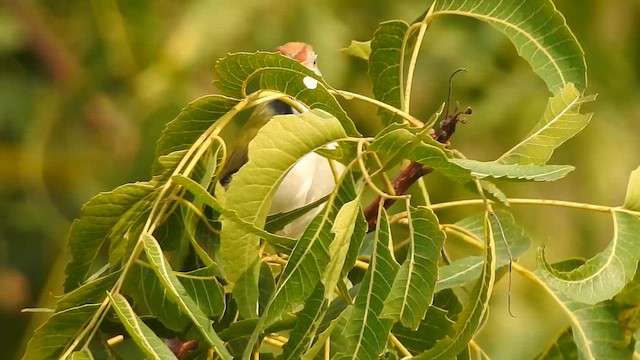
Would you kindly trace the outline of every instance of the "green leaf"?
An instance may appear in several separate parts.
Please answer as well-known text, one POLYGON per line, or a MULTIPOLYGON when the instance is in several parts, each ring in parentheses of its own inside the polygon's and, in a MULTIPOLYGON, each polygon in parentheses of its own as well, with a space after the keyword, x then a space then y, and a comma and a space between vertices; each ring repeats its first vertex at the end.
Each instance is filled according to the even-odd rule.
POLYGON ((579 355, 577 347, 573 339, 572 328, 568 326, 549 346, 535 358, 538 360, 554 360, 577 359, 579 355))
POLYGON ((640 166, 636 170, 632 171, 629 181, 623 207, 627 209, 636 211, 640 211, 640 166))
MULTIPOLYGON (((518 226, 512 214, 503 210, 499 210, 494 212, 498 221, 491 215, 490 220, 496 242, 497 268, 508 265, 509 253, 505 244, 503 237, 506 241, 514 261, 528 250, 531 244, 531 239, 524 231, 524 229, 518 226)), ((464 285, 481 275, 484 259, 480 256, 470 256, 454 260, 450 264, 440 267, 436 291, 464 285)), ((470 237, 471 241, 475 241, 484 246, 482 238, 484 234, 484 216, 482 212, 456 222, 453 226, 447 226, 454 234, 470 237)))
POLYGON ((179 279, 187 292, 206 316, 210 318, 223 315, 225 308, 225 304, 224 289, 215 276, 215 267, 205 267, 185 273, 177 273, 179 279))
POLYGON ((88 282, 87 282, 80 287, 64 295, 56 304, 56 312, 58 312, 81 305, 91 303, 100 303, 105 299, 107 290, 110 290, 117 280, 122 274, 120 270, 113 273, 108 274, 88 282))
MULTIPOLYGON (((235 175, 226 194, 226 208, 235 211, 240 219, 253 224, 259 228, 263 228, 271 203, 271 198, 281 178, 302 156, 326 144, 347 136, 338 119, 323 111, 316 109, 300 115, 288 115, 275 117, 264 126, 249 145, 249 161, 235 175)), ((220 254, 220 261, 227 281, 234 285, 233 291, 243 316, 248 317, 256 316, 256 306, 258 297, 257 284, 259 266, 259 237, 249 232, 228 217, 222 216, 222 224, 220 254)))
POLYGON ((447 311, 434 306, 430 306, 427 311, 424 320, 421 321, 417 329, 413 330, 407 328, 398 323, 394 325, 392 332, 401 343, 413 354, 419 354, 433 347, 437 340, 443 339, 448 336, 451 337, 455 335, 453 328, 454 322, 447 315, 447 311))
POLYGON ((573 84, 566 84, 555 96, 550 98, 543 116, 524 139, 500 157, 497 161, 504 164, 524 164, 545 165, 556 149, 583 129, 590 121, 592 114, 583 114, 579 113, 581 104, 595 100, 595 96, 583 97, 573 84))
POLYGON ((94 360, 94 357, 92 353, 87 349, 88 350, 76 351, 71 354, 71 360, 94 360))
POLYGON ((327 202, 329 195, 327 195, 313 202, 299 208, 295 209, 291 211, 269 215, 267 218, 265 226, 265 231, 273 233, 283 229, 286 225, 306 214, 317 207, 327 202))
POLYGON ((134 341, 149 359, 177 359, 173 353, 165 344, 136 314, 131 306, 121 294, 117 294, 113 295, 109 294, 111 301, 112 307, 134 341))
MULTIPOLYGON (((153 166, 153 174, 157 174, 161 173, 163 169, 169 167, 161 160, 166 160, 166 156, 173 153, 180 154, 179 151, 184 151, 190 148, 197 139, 213 124, 221 117, 230 111, 240 100, 218 95, 208 95, 195 100, 186 106, 177 117, 166 125, 156 145, 156 161, 153 166)), ((177 161, 173 161, 177 166, 177 161)))
MULTIPOLYGON (((394 20, 381 23, 375 33, 370 45, 371 47, 371 53, 369 59, 369 73, 372 83, 372 90, 376 99, 384 102, 398 109, 402 109, 403 97, 403 91, 402 86, 404 74, 402 72, 404 42, 405 34, 409 29, 409 25, 402 21, 394 20)), ((402 123, 403 118, 379 107, 378 114, 382 120, 383 124, 387 125, 391 123, 402 123)))
POLYGON ((614 236, 607 248, 587 261, 584 265, 570 271, 559 271, 551 266, 545 259, 544 247, 541 247, 538 253, 538 265, 541 278, 553 288, 573 300, 589 304, 595 304, 601 301, 611 298, 622 290, 627 283, 631 281, 635 274, 640 256, 640 248, 638 244, 638 237, 640 233, 640 218, 620 211, 612 211, 614 226, 614 236))
POLYGON ((339 336, 332 337, 332 349, 337 348, 336 358, 375 359, 381 354, 386 345, 393 321, 385 319, 380 316, 384 307, 384 300, 390 292, 392 283, 397 271, 397 266, 389 249, 390 244, 392 244, 391 233, 386 212, 382 207, 379 214, 372 253, 372 258, 355 300, 351 313, 339 336))
POLYGON ((349 46, 346 48, 340 49, 342 53, 349 55, 366 60, 368 60, 372 51, 371 46, 371 41, 360 41, 352 40, 349 46))
POLYGON ((28 344, 22 359, 26 360, 37 359, 55 359, 59 358, 95 313, 100 305, 98 304, 85 304, 57 312, 53 315, 40 327, 35 331, 28 344))
POLYGON ((231 54, 219 60, 215 67, 219 77, 214 83, 224 94, 232 97, 241 98, 246 96, 248 86, 255 81, 259 82, 260 89, 277 91, 285 94, 304 104, 310 109, 321 109, 335 116, 340 122, 349 136, 360 136, 351 120, 335 98, 328 91, 331 87, 319 76, 295 60, 289 58, 277 53, 256 52, 258 53, 241 53, 231 54), (319 82, 315 88, 310 88, 303 82, 308 76, 319 82))
POLYGON ((391 125, 381 134, 377 136, 368 149, 391 157, 401 154, 408 159, 431 167, 440 172, 444 175, 459 183, 464 184, 473 180, 469 171, 452 162, 442 144, 438 143, 429 136, 425 137, 417 144, 414 143, 414 139, 422 134, 415 134, 405 126, 401 125, 391 125))
POLYGON ((283 347, 282 360, 291 360, 300 359, 302 355, 309 347, 327 309, 327 301, 324 295, 326 289, 319 281, 316 288, 305 302, 303 309, 297 315, 297 321, 295 326, 292 330, 288 341, 283 347))
POLYGON ((446 236, 439 226, 439 222, 433 211, 423 208, 410 208, 408 213, 409 227, 409 244, 407 256, 399 270, 394 281, 390 292, 385 302, 384 310, 380 316, 391 318, 395 322, 400 320, 403 325, 412 329, 417 329, 425 315, 432 301, 436 282, 438 278, 438 259, 446 236))
POLYGON ((471 17, 488 23, 506 35, 514 45, 519 55, 531 65, 535 73, 543 79, 551 92, 555 93, 569 83, 574 83, 581 92, 586 88, 586 65, 583 51, 576 39, 568 27, 564 18, 556 9, 553 3, 549 0, 505 1, 473 0, 440 0, 435 2, 433 17, 450 14, 471 17))
POLYGON ((496 162, 484 162, 467 159, 451 159, 452 162, 466 169, 471 171, 471 175, 478 179, 490 178, 497 179, 504 178, 517 180, 534 181, 554 181, 562 178, 575 169, 575 167, 567 165, 521 165, 515 164, 507 165, 496 162))
POLYGON ((224 216, 245 232, 258 236, 273 245, 278 245, 284 248, 291 249, 295 244, 295 239, 271 233, 255 226, 255 225, 239 217, 236 211, 224 208, 216 198, 211 195, 208 191, 195 181, 183 175, 175 175, 171 177, 175 183, 183 187, 195 196, 195 200, 200 201, 224 216))
POLYGON ((484 265, 481 277, 475 285, 470 294, 468 302, 453 325, 454 335, 438 340, 433 348, 415 357, 417 359, 449 359, 453 358, 466 348, 469 342, 480 327, 483 319, 488 311, 490 296, 495 280, 496 261, 495 244, 493 229, 490 222, 489 214, 485 212, 483 222, 484 226, 485 252, 484 265))
MULTIPOLYGON (((577 348, 580 359, 630 359, 633 349, 630 345, 631 337, 626 336, 625 329, 619 322, 619 308, 614 301, 606 300, 592 305, 572 300, 567 297, 559 291, 549 288, 548 289, 567 314, 570 320, 574 342, 577 348)), ((556 271, 567 273, 579 269, 583 261, 570 260, 564 262, 551 265, 556 271)), ((539 269, 537 275, 542 274, 539 269)))
POLYGON ((128 184, 121 186, 110 192, 102 193, 96 196, 83 206, 80 218, 74 221, 70 230, 68 241, 72 256, 72 260, 66 268, 65 292, 70 292, 82 284, 87 278, 100 249, 108 240, 123 236, 139 216, 146 211, 155 192, 157 181, 128 184))
POLYGON ((125 281, 124 293, 132 298, 136 306, 136 310, 139 315, 150 315, 156 318, 167 328, 177 332, 183 332, 189 323, 189 319, 183 314, 179 306, 169 295, 163 286, 159 278, 155 275, 153 270, 140 264, 135 264, 131 268, 125 281))
POLYGON ((231 355, 225 347, 223 342, 214 331, 211 322, 200 309, 174 274, 165 258, 159 245, 154 237, 145 233, 142 237, 147 258, 150 262, 164 289, 167 289, 167 296, 176 303, 184 314, 189 317, 196 328, 200 333, 208 344, 215 348, 217 354, 224 359, 232 359, 231 355))
POLYGON ((348 252, 350 243, 357 220, 361 218, 358 216, 361 212, 360 203, 360 197, 357 198, 343 205, 338 212, 335 218, 331 231, 335 236, 331 242, 328 249, 329 261, 322 272, 321 281, 324 285, 325 289, 325 298, 329 299, 333 298, 334 292, 338 282, 342 280, 343 268, 348 252))
POLYGON ((330 233, 334 225, 334 220, 342 206, 356 198, 355 181, 351 172, 345 174, 334 196, 330 197, 326 208, 316 216, 297 243, 286 264, 279 279, 275 293, 263 317, 265 326, 269 326, 273 321, 281 317, 283 313, 290 310, 303 303, 306 298, 311 295, 317 283, 322 277, 325 269, 330 261, 329 248, 334 236, 330 233))

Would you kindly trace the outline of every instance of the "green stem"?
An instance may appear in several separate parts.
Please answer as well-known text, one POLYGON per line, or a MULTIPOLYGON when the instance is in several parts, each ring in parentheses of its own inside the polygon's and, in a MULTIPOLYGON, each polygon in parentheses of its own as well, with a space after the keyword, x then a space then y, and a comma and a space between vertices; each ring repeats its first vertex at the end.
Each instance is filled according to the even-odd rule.
MULTIPOLYGON (((640 216, 640 212, 623 208, 582 203, 558 200, 540 199, 513 198, 508 199, 509 204, 520 205, 537 205, 573 208, 610 213, 614 211, 621 212, 636 216, 640 216)), ((427 207, 433 210, 438 210, 461 206, 466 206, 479 205, 483 204, 483 200, 479 199, 467 199, 469 200, 464 200, 441 203, 429 206, 427 207)))
MULTIPOLYGON (((433 11, 435 3, 435 1, 420 24, 415 47, 414 47, 409 65, 405 89, 404 99, 402 103, 402 110, 406 112, 410 112, 410 104, 413 80, 417 59, 426 30, 430 21, 430 17, 433 11)), ((404 46, 412 33, 411 29, 407 33, 407 35, 404 40, 404 46)), ((403 75, 401 72, 401 78, 403 75)))
POLYGON ((421 121, 409 114, 403 111, 381 101, 362 95, 343 90, 329 90, 330 93, 334 95, 338 95, 348 100, 355 99, 367 102, 382 108, 402 117, 408 121, 414 126, 419 127, 423 127, 424 125, 421 121))

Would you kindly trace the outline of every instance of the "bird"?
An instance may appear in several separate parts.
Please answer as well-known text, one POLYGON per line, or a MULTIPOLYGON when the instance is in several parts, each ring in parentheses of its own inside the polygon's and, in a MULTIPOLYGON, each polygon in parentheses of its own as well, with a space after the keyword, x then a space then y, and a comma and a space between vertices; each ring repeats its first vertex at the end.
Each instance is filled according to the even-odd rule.
MULTIPOLYGON (((344 171, 344 165, 312 152, 302 157, 286 174, 277 188, 272 199, 269 215, 288 212, 310 204, 330 194, 335 188, 337 179, 344 171)), ((275 100, 256 107, 245 124, 241 129, 232 150, 219 175, 221 185, 227 188, 233 179, 233 175, 248 161, 248 144, 256 135, 260 128, 276 115, 297 114, 299 113, 284 101, 275 100)), ((317 56, 312 46, 302 42, 289 42, 276 48, 276 52, 298 61, 319 76, 322 76, 317 66, 317 56)), ((322 210, 323 206, 319 205, 287 225, 278 232, 282 235, 297 238, 301 235, 315 216, 322 210)))

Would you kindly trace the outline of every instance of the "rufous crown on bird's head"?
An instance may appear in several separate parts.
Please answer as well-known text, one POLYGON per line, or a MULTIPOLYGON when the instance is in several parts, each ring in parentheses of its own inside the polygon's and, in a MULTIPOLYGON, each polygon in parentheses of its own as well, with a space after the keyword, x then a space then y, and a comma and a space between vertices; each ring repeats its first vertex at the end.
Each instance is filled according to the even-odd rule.
POLYGON ((314 51, 312 46, 302 42, 289 42, 285 44, 276 48, 276 51, 286 56, 298 61, 303 65, 313 71, 320 76, 320 73, 316 65, 316 60, 317 56, 314 51))

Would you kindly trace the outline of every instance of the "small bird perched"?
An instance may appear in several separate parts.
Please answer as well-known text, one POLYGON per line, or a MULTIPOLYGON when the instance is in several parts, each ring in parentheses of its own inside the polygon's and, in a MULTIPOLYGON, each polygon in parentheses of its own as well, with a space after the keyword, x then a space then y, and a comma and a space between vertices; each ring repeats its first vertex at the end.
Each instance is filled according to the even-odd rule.
MULTIPOLYGON (((335 187, 336 177, 341 175, 344 170, 344 166, 337 162, 331 161, 313 152, 302 157, 289 171, 281 181, 273 197, 269 215, 292 211, 318 200, 332 192, 335 187)), ((232 180, 233 174, 239 170, 248 160, 248 144, 256 135, 260 128, 276 115, 297 114, 297 111, 283 101, 275 100, 257 106, 246 123, 240 131, 235 145, 220 174, 220 181, 223 186, 227 187, 232 180)), ((321 77, 321 74, 316 65, 317 56, 310 45, 300 42, 289 42, 277 48, 276 51, 297 61, 321 77)), ((319 206, 305 214, 283 228, 280 233, 287 236, 296 237, 301 235, 313 218, 323 207, 319 206)))

